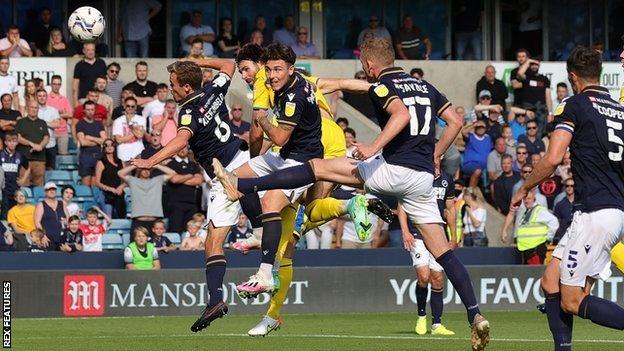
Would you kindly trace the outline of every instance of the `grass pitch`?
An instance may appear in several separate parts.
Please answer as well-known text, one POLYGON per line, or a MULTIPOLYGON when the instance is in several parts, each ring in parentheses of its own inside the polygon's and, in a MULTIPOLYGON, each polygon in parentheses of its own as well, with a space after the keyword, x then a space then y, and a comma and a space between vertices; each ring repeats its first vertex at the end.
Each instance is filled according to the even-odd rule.
MULTIPOLYGON (((415 313, 385 313, 381 314, 347 314, 285 315, 285 323, 281 329, 264 338, 253 338, 246 335, 247 330, 260 321, 260 316, 230 315, 216 321, 208 328, 197 334, 190 332, 189 327, 195 320, 195 316, 175 317, 148 317, 49 319, 14 319, 12 329, 12 341, 14 350, 134 350, 225 350, 268 350, 275 351, 320 350, 324 351, 337 350, 470 350, 469 331, 464 313, 446 313, 443 317, 444 325, 457 333, 453 337, 419 336, 414 333, 415 313)), ((487 350, 553 350, 552 342, 545 315, 535 312, 485 312, 492 326, 492 340, 487 350)), ((575 317, 574 350, 621 350, 624 345, 623 333, 594 325, 575 317)))

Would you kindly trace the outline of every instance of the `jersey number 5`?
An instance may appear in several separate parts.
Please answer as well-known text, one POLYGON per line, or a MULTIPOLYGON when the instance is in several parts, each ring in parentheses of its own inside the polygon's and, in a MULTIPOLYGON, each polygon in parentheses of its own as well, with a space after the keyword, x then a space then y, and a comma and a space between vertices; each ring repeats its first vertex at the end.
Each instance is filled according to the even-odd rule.
POLYGON ((431 106, 430 99, 426 97, 410 97, 401 99, 408 109, 410 116, 410 135, 414 136, 417 135, 428 135, 430 131, 431 113, 431 106), (417 105, 426 107, 424 115, 424 122, 421 130, 417 110, 417 105))
POLYGON ((606 122, 608 134, 608 141, 613 144, 617 144, 617 152, 609 152, 608 155, 610 160, 616 162, 621 162, 624 150, 624 142, 622 138, 622 131, 623 127, 622 123, 606 119, 606 122), (616 135, 616 130, 618 135, 620 136, 616 135))
POLYGON ((229 139, 231 132, 230 126, 226 122, 221 120, 220 116, 216 115, 214 119, 217 124, 217 126, 214 131, 214 132, 216 136, 221 142, 225 142, 229 139))

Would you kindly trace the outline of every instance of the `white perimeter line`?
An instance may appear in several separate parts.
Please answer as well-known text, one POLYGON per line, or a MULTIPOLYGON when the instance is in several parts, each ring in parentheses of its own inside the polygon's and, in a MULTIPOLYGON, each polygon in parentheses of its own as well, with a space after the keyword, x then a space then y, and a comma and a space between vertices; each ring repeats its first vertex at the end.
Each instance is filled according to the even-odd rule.
MULTIPOLYGON (((468 338, 456 337, 398 336, 353 335, 319 334, 272 334, 269 338, 310 338, 333 339, 366 339, 389 340, 468 340, 468 338)), ((66 335, 56 336, 28 336, 23 339, 29 340, 66 339, 107 339, 130 338, 146 338, 179 337, 250 337, 246 334, 231 333, 197 334, 192 334, 173 334, 165 335, 161 334, 145 335, 111 335, 79 336, 66 335)), ((552 340, 548 339, 507 338, 492 338, 491 341, 498 342, 525 342, 552 343, 552 340)), ((573 342, 581 343, 600 344, 606 343, 619 344, 624 344, 624 340, 586 339, 574 339, 573 342)))

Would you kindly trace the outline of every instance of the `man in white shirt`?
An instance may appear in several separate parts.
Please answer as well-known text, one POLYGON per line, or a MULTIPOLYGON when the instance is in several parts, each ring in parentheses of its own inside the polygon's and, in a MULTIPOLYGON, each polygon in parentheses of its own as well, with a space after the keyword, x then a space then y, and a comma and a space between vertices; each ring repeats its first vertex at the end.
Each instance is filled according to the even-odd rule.
POLYGON ((0 56, 21 57, 29 57, 33 56, 32 49, 31 51, 29 44, 25 40, 20 38, 20 33, 19 29, 16 25, 12 25, 8 27, 8 28, 6 37, 0 40, 0 56))
POLYGON ((153 127, 152 118, 157 115, 163 115, 167 98, 168 92, 168 88, 166 84, 160 83, 157 88, 156 95, 156 99, 146 104, 142 112, 142 116, 145 118, 148 123, 149 128, 148 129, 150 132, 153 127))
POLYGON ((56 162, 57 148, 56 137, 54 131, 55 128, 59 128, 61 125, 61 119, 58 110, 53 107, 47 105, 48 94, 43 88, 37 91, 36 98, 39 106, 38 113, 38 118, 46 122, 48 127, 49 141, 46 146, 45 150, 46 156, 46 169, 51 170, 56 168, 56 162))
POLYGON ((0 96, 7 93, 13 95, 13 107, 15 110, 19 110, 19 103, 18 86, 16 78, 8 74, 8 70, 10 65, 9 58, 8 56, 0 56, 0 96))
POLYGON ((145 134, 146 125, 146 121, 144 117, 135 114, 137 103, 136 99, 133 97, 129 97, 124 101, 125 107, 125 114, 114 120, 112 130, 113 137, 118 144, 117 150, 118 156, 121 161, 126 162, 139 155, 144 148, 143 141, 142 141, 145 134))
POLYGON ((196 39, 201 39, 203 43, 203 55, 208 56, 214 56, 214 48, 212 43, 215 41, 215 34, 213 29, 208 25, 203 25, 203 16, 201 10, 194 10, 191 14, 190 22, 181 28, 180 33, 180 39, 183 56, 187 56, 190 52, 191 43, 196 39))

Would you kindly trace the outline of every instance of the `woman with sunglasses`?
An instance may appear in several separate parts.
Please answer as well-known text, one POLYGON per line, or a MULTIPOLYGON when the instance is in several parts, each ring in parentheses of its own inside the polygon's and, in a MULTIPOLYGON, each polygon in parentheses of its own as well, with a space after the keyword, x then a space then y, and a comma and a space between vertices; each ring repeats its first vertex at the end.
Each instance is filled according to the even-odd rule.
POLYGON ((93 181, 93 185, 98 187, 103 191, 105 205, 103 210, 109 216, 113 218, 126 218, 126 205, 124 195, 124 189, 125 185, 122 181, 117 172, 123 168, 123 163, 117 156, 115 142, 111 139, 106 139, 103 144, 103 154, 101 159, 96 163, 95 176, 93 181))

